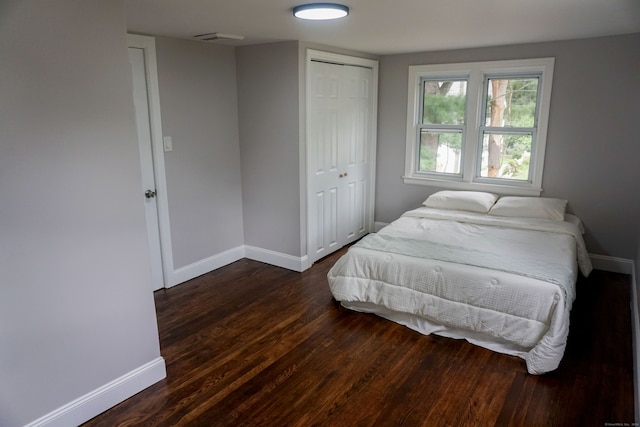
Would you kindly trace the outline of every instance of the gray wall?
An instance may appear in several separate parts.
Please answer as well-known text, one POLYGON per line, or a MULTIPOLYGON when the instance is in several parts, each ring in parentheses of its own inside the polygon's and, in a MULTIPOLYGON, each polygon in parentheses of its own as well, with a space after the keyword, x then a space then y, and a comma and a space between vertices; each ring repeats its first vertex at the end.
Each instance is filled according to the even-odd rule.
POLYGON ((543 196, 569 199, 569 209, 582 218, 587 229, 586 242, 590 253, 634 259, 638 246, 640 206, 637 185, 640 181, 640 147, 636 123, 640 116, 640 34, 608 37, 571 41, 383 56, 380 63, 380 78, 376 197, 376 221, 390 222, 404 211, 419 206, 436 188, 403 184, 407 99, 408 65, 546 57, 556 57, 543 183, 543 196))
POLYGON ((0 426, 22 426, 159 357, 158 335, 152 294, 139 161, 123 5, 122 1, 81 0, 2 1, 0 9, 0 426))
POLYGON ((179 268, 242 245, 243 241, 241 168, 238 126, 238 110, 235 56, 234 48, 192 41, 158 37, 156 43, 158 74, 163 134, 173 138, 173 151, 164 153, 165 162, 174 267, 179 268))
POLYGON ((242 190, 244 217, 245 244, 294 256, 301 256, 300 209, 300 147, 298 42, 283 42, 238 48, 236 52, 237 65, 241 154, 242 162, 242 190))

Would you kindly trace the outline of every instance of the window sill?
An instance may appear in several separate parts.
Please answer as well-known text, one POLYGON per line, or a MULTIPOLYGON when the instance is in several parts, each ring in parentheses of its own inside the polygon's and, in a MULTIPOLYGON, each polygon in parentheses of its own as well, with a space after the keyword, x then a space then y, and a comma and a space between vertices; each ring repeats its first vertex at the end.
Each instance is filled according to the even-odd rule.
POLYGON ((502 195, 529 196, 539 196, 542 192, 542 188, 535 188, 531 186, 516 186, 474 182, 461 181, 441 180, 430 178, 423 178, 403 176, 403 180, 405 184, 411 184, 435 187, 439 188, 455 190, 478 191, 482 191, 496 193, 502 195))

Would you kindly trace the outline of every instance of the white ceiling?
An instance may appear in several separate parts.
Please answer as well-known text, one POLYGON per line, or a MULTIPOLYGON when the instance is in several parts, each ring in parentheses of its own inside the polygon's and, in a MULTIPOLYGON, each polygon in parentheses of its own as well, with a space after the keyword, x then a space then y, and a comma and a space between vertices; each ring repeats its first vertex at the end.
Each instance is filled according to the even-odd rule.
POLYGON ((239 45, 256 44, 278 41, 299 40, 375 54, 388 54, 572 39, 640 32, 640 0, 347 0, 340 2, 351 8, 349 17, 335 21, 301 21, 292 17, 292 7, 310 2, 303 0, 125 0, 129 32, 189 39, 198 34, 215 32, 241 35, 246 38, 241 42, 219 41, 214 43, 239 45))

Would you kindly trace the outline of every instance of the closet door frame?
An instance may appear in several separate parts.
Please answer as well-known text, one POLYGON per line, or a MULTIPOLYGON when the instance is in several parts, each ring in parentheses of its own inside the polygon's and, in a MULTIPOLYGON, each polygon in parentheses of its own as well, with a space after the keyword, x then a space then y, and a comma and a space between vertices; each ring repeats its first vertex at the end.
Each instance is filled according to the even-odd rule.
POLYGON ((301 138, 302 142, 300 155, 301 161, 301 204, 301 248, 306 255, 303 257, 302 270, 309 268, 315 260, 311 227, 315 226, 309 219, 312 193, 309 186, 312 170, 308 144, 309 138, 307 122, 307 111, 309 99, 307 92, 312 77, 310 71, 310 62, 317 61, 370 68, 373 72, 372 93, 372 109, 370 127, 369 131, 371 136, 367 151, 370 168, 368 180, 370 184, 367 193, 368 204, 367 209, 366 227, 368 232, 372 232, 374 228, 375 184, 377 132, 378 60, 376 60, 311 49, 307 49, 305 58, 304 77, 301 82, 304 87, 301 91, 304 95, 304 100, 299 104, 305 107, 301 111, 301 138))

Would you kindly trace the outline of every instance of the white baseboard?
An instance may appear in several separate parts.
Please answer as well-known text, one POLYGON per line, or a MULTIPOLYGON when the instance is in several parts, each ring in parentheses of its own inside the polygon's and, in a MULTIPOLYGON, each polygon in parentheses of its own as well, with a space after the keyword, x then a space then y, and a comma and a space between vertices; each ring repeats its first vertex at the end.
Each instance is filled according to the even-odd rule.
POLYGON ((590 258, 594 269, 617 273, 626 274, 631 274, 633 269, 634 263, 632 260, 628 259, 606 256, 604 255, 590 254, 590 258))
POLYGON ((245 257, 243 245, 238 247, 233 248, 212 256, 175 270, 169 279, 169 285, 166 287, 172 287, 222 267, 239 260, 245 257))
POLYGON ((162 357, 158 358, 106 384, 30 423, 25 427, 64 427, 80 425, 110 408, 134 395, 166 377, 165 361, 162 357))
POLYGON ((270 250, 247 245, 244 245, 244 253, 246 258, 257 261, 280 267, 298 272, 302 272, 310 267, 310 264, 308 256, 298 257, 270 250))
POLYGON ((247 245, 243 245, 220 253, 175 270, 169 279, 169 284, 167 288, 180 284, 244 258, 246 258, 276 266, 299 272, 306 271, 311 265, 308 256, 298 257, 270 250, 247 245))

